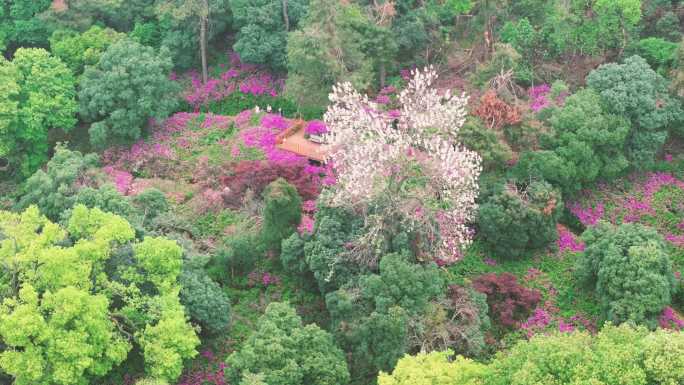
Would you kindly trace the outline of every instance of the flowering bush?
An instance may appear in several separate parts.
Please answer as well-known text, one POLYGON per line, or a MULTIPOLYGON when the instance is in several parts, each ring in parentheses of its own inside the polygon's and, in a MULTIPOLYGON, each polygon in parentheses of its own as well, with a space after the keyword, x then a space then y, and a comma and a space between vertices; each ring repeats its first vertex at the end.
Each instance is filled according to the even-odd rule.
POLYGON ((309 135, 320 135, 328 133, 328 129, 324 122, 323 122, 319 120, 313 120, 309 122, 305 128, 305 133, 309 135))
POLYGON ((557 239, 558 248, 561 253, 566 251, 575 252, 579 252, 584 251, 585 247, 584 242, 577 239, 577 237, 564 226, 560 224, 557 224, 558 240, 557 239))
POLYGON ((324 136, 329 148, 328 161, 332 163, 337 182, 327 199, 330 205, 351 207, 360 212, 368 212, 368 207, 376 205, 384 218, 394 218, 389 221, 375 220, 365 241, 357 244, 360 249, 366 248, 389 230, 384 224, 388 222, 398 222, 416 234, 423 233, 419 240, 421 257, 429 255, 452 263, 460 257, 462 249, 470 243, 472 235, 467 226, 476 211, 477 181, 481 169, 479 155, 457 145, 458 130, 464 121, 466 98, 453 96, 448 92, 442 94, 431 87, 437 76, 433 69, 421 71, 415 71, 405 90, 398 97, 401 113, 390 115, 382 106, 354 90, 350 83, 338 84, 330 96, 331 103, 324 117, 329 132, 324 136))
POLYGON ((684 248, 684 217, 684 182, 670 173, 659 172, 649 173, 643 176, 633 175, 619 183, 614 183, 610 189, 607 185, 601 185, 598 190, 590 194, 585 194, 584 198, 568 205, 571 212, 586 226, 596 225, 602 219, 616 225, 623 223, 639 223, 653 227, 671 244, 679 249, 684 248), (627 185, 627 189, 620 187, 627 185))
MULTIPOLYGON (((231 57, 231 67, 223 70, 218 76, 209 78, 206 83, 203 83, 199 74, 195 71, 191 71, 188 75, 191 87, 185 91, 184 97, 185 101, 195 109, 223 99, 228 97, 234 93, 238 92, 245 95, 260 96, 266 96, 277 97, 283 87, 284 83, 282 79, 275 79, 271 74, 259 67, 243 64, 240 59, 239 55, 232 53, 228 53, 231 57)), ((245 107, 251 109, 254 105, 245 107)))
POLYGON ((681 330, 684 328, 684 320, 676 313, 672 307, 668 306, 663 309, 658 321, 659 326, 666 329, 681 330))

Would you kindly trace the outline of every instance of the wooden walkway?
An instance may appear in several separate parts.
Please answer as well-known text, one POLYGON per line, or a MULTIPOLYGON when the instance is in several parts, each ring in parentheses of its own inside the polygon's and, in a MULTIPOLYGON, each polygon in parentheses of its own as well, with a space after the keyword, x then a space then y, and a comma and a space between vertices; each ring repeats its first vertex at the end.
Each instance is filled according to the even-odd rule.
POLYGON ((291 127, 279 135, 276 140, 276 147, 279 149, 291 152, 296 154, 321 163, 325 161, 326 155, 323 145, 311 141, 305 137, 305 122, 300 120, 295 122, 291 127))

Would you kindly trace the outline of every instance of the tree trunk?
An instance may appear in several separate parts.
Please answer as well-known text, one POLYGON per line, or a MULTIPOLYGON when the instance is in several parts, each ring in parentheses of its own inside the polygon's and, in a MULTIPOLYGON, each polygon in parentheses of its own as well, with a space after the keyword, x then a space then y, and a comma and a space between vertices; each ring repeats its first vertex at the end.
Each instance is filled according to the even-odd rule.
POLYGON ((380 87, 381 89, 385 87, 386 79, 386 67, 384 62, 381 62, 379 66, 379 77, 380 87))
POLYGON ((200 15, 200 50, 202 66, 202 76, 203 84, 207 84, 206 83, 208 79, 207 56, 207 29, 209 8, 208 4, 208 0, 203 0, 203 7, 202 11, 200 15))
POLYGON ((290 30, 289 25, 288 6, 288 0, 282 0, 283 17, 284 19, 285 26, 285 30, 286 32, 290 30))

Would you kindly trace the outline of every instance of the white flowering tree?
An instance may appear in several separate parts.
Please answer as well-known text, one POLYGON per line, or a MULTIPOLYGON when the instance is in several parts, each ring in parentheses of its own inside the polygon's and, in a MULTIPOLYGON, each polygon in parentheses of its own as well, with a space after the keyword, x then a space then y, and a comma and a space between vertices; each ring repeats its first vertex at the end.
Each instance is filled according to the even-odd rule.
POLYGON ((337 183, 330 190, 327 203, 333 206, 347 206, 364 215, 369 230, 351 254, 373 265, 372 252, 362 252, 370 245, 377 245, 377 239, 398 226, 416 235, 414 251, 422 259, 435 258, 438 262, 453 263, 462 255, 462 249, 470 243, 472 235, 467 225, 472 220, 477 207, 475 201, 478 194, 478 178, 481 171, 481 159, 477 153, 465 149, 458 141, 458 131, 465 121, 467 97, 441 93, 432 86, 438 75, 431 67, 420 71, 415 71, 407 86, 398 96, 398 108, 391 109, 370 100, 367 95, 360 95, 349 83, 337 84, 330 95, 331 103, 324 118, 329 131, 325 138, 328 145, 328 159, 336 173, 337 183))

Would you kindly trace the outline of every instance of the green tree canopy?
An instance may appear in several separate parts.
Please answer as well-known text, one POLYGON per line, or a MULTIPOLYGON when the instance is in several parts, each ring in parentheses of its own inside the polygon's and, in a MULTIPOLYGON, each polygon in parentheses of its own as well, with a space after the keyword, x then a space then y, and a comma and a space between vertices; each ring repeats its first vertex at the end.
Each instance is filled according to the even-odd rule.
POLYGON ((111 45, 103 55, 97 65, 86 69, 81 80, 79 93, 80 105, 80 113, 84 118, 93 123, 89 130, 91 143, 101 148, 107 144, 135 141, 139 137, 149 118, 164 119, 171 113, 177 104, 177 94, 180 87, 167 76, 174 67, 165 50, 157 54, 154 49, 127 39, 123 39, 111 45))
POLYGON ((296 29, 298 23, 304 16, 306 12, 307 0, 259 0, 255 1, 239 0, 231 0, 230 5, 233 15, 235 26, 238 30, 237 39, 233 47, 240 55, 241 59, 246 63, 263 64, 277 70, 286 70, 287 54, 287 32, 296 29))
POLYGON ((523 153, 515 171, 520 180, 525 180, 528 175, 540 176, 562 188, 563 192, 570 193, 575 192, 601 178, 610 179, 619 175, 630 165, 625 155, 625 146, 630 130, 630 123, 624 117, 604 111, 599 95, 593 89, 584 89, 567 98, 565 105, 552 116, 551 121, 553 131, 544 144, 545 150, 541 151, 523 153))
POLYGON ((245 385, 249 383, 244 379, 251 374, 262 374, 264 382, 270 385, 346 385, 349 381, 349 374, 343 353, 333 342, 332 336, 314 324, 303 326, 302 321, 293 308, 284 303, 270 303, 263 316, 259 319, 256 330, 240 350, 233 353, 227 359, 228 367, 227 376, 232 383, 245 385))
POLYGON ((21 48, 16 51, 12 62, 0 58, 0 122, 0 157, 8 159, 13 170, 24 176, 28 176, 47 160, 48 150, 48 130, 58 128, 67 131, 74 127, 77 121, 75 115, 77 108, 75 85, 75 80, 69 68, 57 58, 52 56, 45 49, 31 48, 21 48))
POLYGON ((366 89, 373 83, 374 77, 373 60, 367 56, 364 47, 365 37, 364 33, 370 26, 370 21, 362 8, 355 4, 341 2, 337 0, 312 0, 309 4, 307 16, 301 22, 300 29, 292 32, 288 35, 287 48, 288 78, 286 87, 290 95, 306 105, 324 105, 327 101, 327 96, 333 85, 340 81, 349 81, 357 89, 366 89))
POLYGON ((78 75, 82 73, 86 65, 96 65, 99 61, 102 55, 111 44, 123 38, 125 35, 117 32, 109 28, 104 28, 97 26, 93 26, 83 33, 79 33, 69 30, 58 30, 54 32, 50 38, 50 42, 51 52, 69 66, 72 71, 78 75))
POLYGON ((601 301, 608 319, 616 323, 630 321, 655 326, 657 317, 665 306, 669 305, 675 288, 675 280, 670 259, 663 239, 654 229, 638 224, 628 223, 615 227, 604 222, 597 226, 589 228, 582 236, 586 244, 586 250, 578 261, 576 273, 579 278, 594 287, 601 301))
POLYGON ((419 353, 415 356, 407 355, 400 359, 391 374, 380 372, 378 379, 378 385, 477 385, 482 384, 480 380, 486 370, 486 366, 460 356, 452 357, 452 351, 443 352, 419 353))
POLYGON ((79 205, 74 208, 66 227, 60 227, 39 214, 38 207, 32 206, 22 213, 0 212, 0 299, 0 334, 3 344, 0 354, 0 368, 14 377, 16 384, 63 385, 87 385, 95 378, 104 376, 115 366, 123 362, 134 347, 144 354, 146 369, 153 377, 173 381, 181 374, 183 360, 196 355, 195 347, 200 343, 192 327, 187 321, 178 297, 179 288, 176 282, 180 271, 181 251, 177 243, 161 238, 149 238, 134 244, 132 259, 110 266, 110 259, 116 249, 130 243, 134 238, 134 231, 128 222, 116 215, 79 205))
POLYGON ((45 23, 40 19, 39 15, 50 7, 52 0, 17 0, 7 1, 0 2, 0 52, 7 48, 12 51, 21 46, 43 47, 47 45, 47 40, 50 34, 50 26, 45 23))

